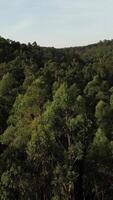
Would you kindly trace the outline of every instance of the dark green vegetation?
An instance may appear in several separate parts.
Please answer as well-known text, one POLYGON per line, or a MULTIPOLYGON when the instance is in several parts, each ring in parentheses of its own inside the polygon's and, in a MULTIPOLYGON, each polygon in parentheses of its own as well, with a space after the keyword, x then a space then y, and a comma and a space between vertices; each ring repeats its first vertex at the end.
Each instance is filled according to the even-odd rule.
POLYGON ((26 45, 0 38, 0 200, 113 200, 113 41, 106 41, 86 47, 78 48, 57 49, 51 48, 40 47, 35 43, 26 45))

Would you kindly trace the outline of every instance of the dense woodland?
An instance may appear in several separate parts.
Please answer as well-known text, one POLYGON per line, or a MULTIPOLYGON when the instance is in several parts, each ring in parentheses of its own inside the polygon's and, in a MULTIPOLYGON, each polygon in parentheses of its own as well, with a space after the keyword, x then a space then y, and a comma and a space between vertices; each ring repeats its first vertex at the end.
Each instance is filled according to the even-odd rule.
POLYGON ((27 45, 16 42, 0 37, 0 200, 113 200, 113 41, 101 41, 97 44, 82 47, 58 49, 42 47, 38 46, 36 42, 27 45))

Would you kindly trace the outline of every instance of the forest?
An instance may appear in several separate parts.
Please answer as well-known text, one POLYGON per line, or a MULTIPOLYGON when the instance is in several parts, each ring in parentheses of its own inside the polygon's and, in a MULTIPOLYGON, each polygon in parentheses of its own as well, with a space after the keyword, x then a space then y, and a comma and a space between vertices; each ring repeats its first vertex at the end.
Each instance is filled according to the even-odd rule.
POLYGON ((32 43, 24 44, 0 37, 0 200, 113 200, 113 40, 105 40, 98 43, 82 47, 59 48, 49 47, 40 47, 36 42, 32 43))

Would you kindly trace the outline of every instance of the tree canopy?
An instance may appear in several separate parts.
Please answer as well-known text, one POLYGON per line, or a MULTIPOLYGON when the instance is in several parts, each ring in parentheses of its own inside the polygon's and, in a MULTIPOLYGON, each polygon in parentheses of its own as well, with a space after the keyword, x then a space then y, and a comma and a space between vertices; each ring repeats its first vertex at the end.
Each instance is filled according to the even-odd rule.
POLYGON ((0 199, 3 200, 93 200, 113 200, 113 146, 113 41, 104 41, 97 44, 81 47, 59 49, 42 47, 38 46, 36 42, 32 44, 23 44, 0 37, 0 199))

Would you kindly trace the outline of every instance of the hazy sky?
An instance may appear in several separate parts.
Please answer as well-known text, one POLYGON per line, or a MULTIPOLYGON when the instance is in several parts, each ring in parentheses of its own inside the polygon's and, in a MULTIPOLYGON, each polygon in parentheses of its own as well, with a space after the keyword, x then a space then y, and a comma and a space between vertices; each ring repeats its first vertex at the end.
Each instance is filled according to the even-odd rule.
POLYGON ((100 40, 107 39, 113 39, 113 0, 0 0, 0 35, 4 37, 9 38, 13 40, 24 42, 30 42, 37 41, 37 44, 43 46, 51 46, 60 47, 71 46, 84 45, 96 42, 100 40))

